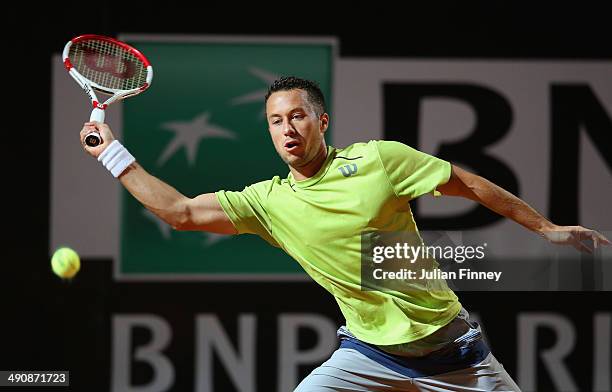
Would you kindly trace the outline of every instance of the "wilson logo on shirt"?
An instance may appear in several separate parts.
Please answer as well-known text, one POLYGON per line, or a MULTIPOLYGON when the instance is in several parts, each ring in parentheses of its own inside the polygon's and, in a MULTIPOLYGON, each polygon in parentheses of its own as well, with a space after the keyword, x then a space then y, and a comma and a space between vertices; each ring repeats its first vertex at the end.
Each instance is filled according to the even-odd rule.
POLYGON ((358 169, 356 164, 348 164, 338 168, 338 169, 342 174, 345 177, 349 177, 355 174, 356 174, 358 169))

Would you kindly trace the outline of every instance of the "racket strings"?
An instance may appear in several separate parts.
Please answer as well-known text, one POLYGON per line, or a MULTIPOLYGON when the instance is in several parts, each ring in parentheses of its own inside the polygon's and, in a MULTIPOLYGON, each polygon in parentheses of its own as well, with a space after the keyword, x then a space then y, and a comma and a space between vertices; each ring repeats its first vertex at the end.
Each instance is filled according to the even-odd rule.
POLYGON ((143 62, 131 52, 117 45, 107 41, 99 40, 88 40, 75 43, 70 47, 69 57, 72 64, 81 75, 93 82, 105 88, 116 90, 131 90, 141 87, 146 83, 147 69, 143 62))

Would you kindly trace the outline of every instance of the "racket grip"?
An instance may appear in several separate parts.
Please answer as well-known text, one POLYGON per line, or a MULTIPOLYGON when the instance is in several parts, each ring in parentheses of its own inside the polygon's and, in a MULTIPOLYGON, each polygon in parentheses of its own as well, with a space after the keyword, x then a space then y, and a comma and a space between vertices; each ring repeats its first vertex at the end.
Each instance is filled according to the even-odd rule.
POLYGON ((96 132, 88 133, 85 137, 85 144, 91 147, 95 147, 101 144, 102 140, 100 135, 96 132))
MULTIPOLYGON (((85 138, 85 142, 88 146, 92 147, 96 147, 102 143, 102 139, 99 133, 93 132, 88 134, 85 138)), ((95 107, 92 111, 90 117, 90 121, 94 121, 96 122, 103 123, 105 119, 105 110, 95 107)))

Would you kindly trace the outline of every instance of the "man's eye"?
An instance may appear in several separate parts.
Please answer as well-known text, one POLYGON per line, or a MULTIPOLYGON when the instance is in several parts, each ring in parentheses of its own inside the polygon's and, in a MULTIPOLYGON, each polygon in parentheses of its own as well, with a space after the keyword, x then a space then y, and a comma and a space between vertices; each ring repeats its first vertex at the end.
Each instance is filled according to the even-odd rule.
POLYGON ((302 119, 303 117, 303 115, 299 114, 297 114, 292 117, 295 119, 302 119))
POLYGON ((277 125, 281 123, 281 121, 279 120, 276 120, 272 121, 273 126, 274 125, 277 125))

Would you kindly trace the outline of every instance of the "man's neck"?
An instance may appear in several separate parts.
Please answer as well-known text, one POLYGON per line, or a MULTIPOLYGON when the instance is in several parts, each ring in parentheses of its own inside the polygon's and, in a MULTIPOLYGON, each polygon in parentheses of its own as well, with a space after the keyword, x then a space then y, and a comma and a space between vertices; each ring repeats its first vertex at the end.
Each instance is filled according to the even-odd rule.
POLYGON ((290 166, 290 171, 296 181, 301 181, 312 177, 320 170, 324 163, 327 157, 327 148, 325 144, 322 144, 316 156, 309 162, 305 166, 296 167, 290 166))

